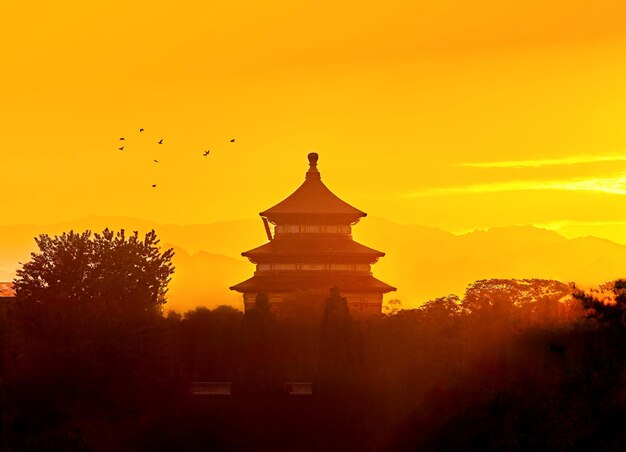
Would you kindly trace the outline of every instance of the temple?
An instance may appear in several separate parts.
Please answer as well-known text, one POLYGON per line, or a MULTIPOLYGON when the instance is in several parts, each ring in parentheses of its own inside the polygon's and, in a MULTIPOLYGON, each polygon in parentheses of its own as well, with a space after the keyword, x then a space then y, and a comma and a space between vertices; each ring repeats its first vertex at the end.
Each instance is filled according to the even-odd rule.
POLYGON ((262 292, 266 294, 273 310, 280 310, 280 304, 291 293, 301 290, 328 290, 335 286, 347 300, 350 311, 360 313, 381 313, 383 294, 397 289, 373 277, 371 267, 384 253, 355 242, 352 238, 351 229, 366 214, 345 202, 331 192, 323 183, 317 168, 318 154, 312 152, 308 155, 309 167, 304 183, 291 195, 276 205, 260 213, 270 242, 243 253, 257 267, 253 277, 230 288, 243 294, 245 310, 253 307, 258 293, 262 292), (275 226, 273 237, 269 222, 275 226))

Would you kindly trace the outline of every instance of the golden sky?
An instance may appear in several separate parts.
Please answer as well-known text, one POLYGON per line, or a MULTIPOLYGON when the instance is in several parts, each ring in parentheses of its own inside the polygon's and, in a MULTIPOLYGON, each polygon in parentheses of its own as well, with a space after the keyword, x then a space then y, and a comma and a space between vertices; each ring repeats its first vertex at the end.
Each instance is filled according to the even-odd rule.
POLYGON ((318 151, 323 179, 336 194, 366 212, 396 222, 430 225, 453 231, 526 223, 556 229, 567 236, 594 235, 626 243, 626 5, 618 1, 365 1, 180 1, 14 2, 3 4, 0 16, 1 63, 0 78, 0 190, 3 206, 0 224, 60 222, 90 215, 124 215, 170 223, 198 223, 254 217, 289 194, 303 181, 307 152, 318 151))

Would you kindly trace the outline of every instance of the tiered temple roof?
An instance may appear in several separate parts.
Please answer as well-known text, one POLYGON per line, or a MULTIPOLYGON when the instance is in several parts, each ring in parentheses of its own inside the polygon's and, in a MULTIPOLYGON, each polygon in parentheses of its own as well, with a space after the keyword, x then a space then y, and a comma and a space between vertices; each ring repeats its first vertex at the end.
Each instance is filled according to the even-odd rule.
POLYGON ((354 305, 373 304, 379 313, 382 294, 396 289, 372 276, 370 265, 386 254, 353 241, 350 228, 367 214, 342 200, 330 191, 321 180, 317 167, 318 155, 312 152, 308 157, 310 166, 303 184, 283 201, 260 213, 266 226, 269 242, 242 254, 258 267, 253 277, 230 288, 244 294, 244 300, 251 300, 258 292, 265 292, 276 299, 280 298, 277 294, 283 294, 297 290, 338 288, 344 296, 360 297, 354 305), (267 222, 275 226, 273 237, 267 222))

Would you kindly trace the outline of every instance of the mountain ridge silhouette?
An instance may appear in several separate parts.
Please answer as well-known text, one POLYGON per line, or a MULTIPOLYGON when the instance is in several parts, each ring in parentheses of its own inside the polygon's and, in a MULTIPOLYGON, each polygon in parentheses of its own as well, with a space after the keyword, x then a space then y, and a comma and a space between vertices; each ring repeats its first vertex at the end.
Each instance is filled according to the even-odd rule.
MULTIPOLYGON (((353 227, 354 240, 387 253, 372 269, 376 277, 399 288, 398 292, 390 294, 387 298, 399 298, 405 307, 415 307, 427 300, 450 293, 462 294, 468 284, 478 279, 501 278, 545 278, 590 285, 621 277, 626 266, 626 246, 605 239, 592 236, 567 239, 557 232, 530 225, 498 227, 455 234, 436 227, 400 224, 378 217, 367 217, 353 227)), ((224 303, 242 309, 240 294, 229 291, 228 287, 251 276, 255 267, 239 254, 267 241, 261 220, 246 219, 184 225, 166 224, 129 217, 109 216, 92 216, 45 226, 35 225, 18 225, 0 226, 0 280, 12 280, 18 261, 24 262, 35 249, 34 237, 42 233, 56 234, 73 229, 79 231, 87 229, 97 232, 107 227, 114 229, 138 230, 141 234, 155 228, 163 247, 175 247, 174 263, 177 269, 172 281, 167 308, 178 310, 191 309, 198 305, 213 307, 224 303)))

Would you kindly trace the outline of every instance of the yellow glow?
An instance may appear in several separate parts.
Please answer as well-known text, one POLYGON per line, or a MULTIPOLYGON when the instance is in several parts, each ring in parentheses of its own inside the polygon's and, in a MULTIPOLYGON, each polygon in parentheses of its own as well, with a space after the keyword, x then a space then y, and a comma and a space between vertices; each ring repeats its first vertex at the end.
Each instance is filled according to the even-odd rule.
MULTIPOLYGON (((0 193, 12 209, 0 217, 0 224, 57 222, 93 214, 134 216, 169 223, 193 223, 255 217, 256 213, 284 197, 302 181, 308 151, 319 151, 321 176, 338 195, 371 214, 396 221, 465 229, 489 226, 481 199, 464 198, 463 224, 444 219, 420 197, 395 199, 397 194, 427 191, 434 187, 472 186, 468 193, 493 193, 490 210, 497 210, 499 184, 519 189, 522 180, 536 187, 525 194, 528 204, 536 203, 544 187, 555 188, 556 181, 613 177, 610 172, 626 170, 623 156, 610 156, 598 150, 626 149, 625 31, 622 21, 626 8, 621 2, 522 2, 468 1, 418 2, 400 0, 389 2, 261 1, 219 2, 57 2, 34 7, 15 1, 3 7, 0 36, 4 43, 0 88, 3 107, 0 113, 0 193), (121 135, 126 137, 125 151, 117 151, 121 135)), ((553 205, 525 211, 525 223, 575 219, 553 205)), ((607 180, 594 193, 622 193, 607 180)), ((626 220, 615 198, 612 221, 626 220)), ((593 206, 596 200, 578 197, 581 210, 593 206)), ((502 212, 497 221, 515 223, 520 220, 502 212)), ((590 191, 575 182, 570 194, 590 191)))
MULTIPOLYGON (((594 235, 626 243, 626 210, 626 156, 611 150, 626 149, 626 26, 626 3, 615 0, 583 1, 407 0, 375 1, 128 1, 115 0, 106 2, 7 2, 0 15, 0 39, 4 44, 0 80, 0 210, 0 225, 60 223, 93 215, 134 217, 163 224, 192 224, 258 218, 257 213, 283 199, 301 183, 307 168, 306 153, 317 151, 322 179, 335 194, 370 215, 402 224, 421 224, 455 232, 518 224, 551 225, 568 236, 594 235)), ((239 252, 255 244, 242 237, 239 252)), ((387 252, 385 239, 375 245, 387 252)), ((383 276, 394 284, 392 272, 383 276)))

